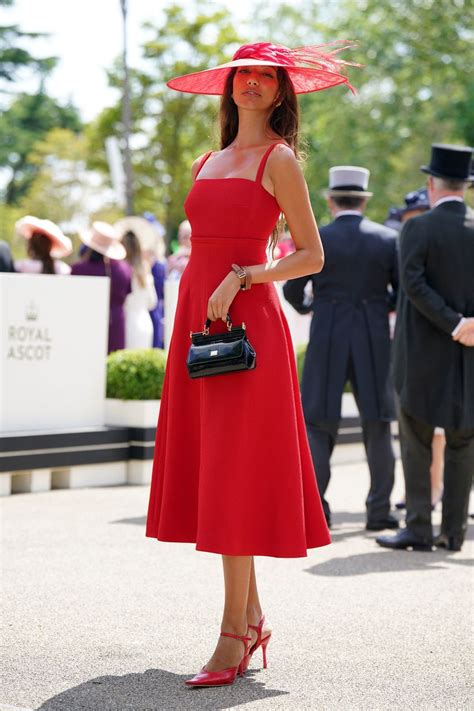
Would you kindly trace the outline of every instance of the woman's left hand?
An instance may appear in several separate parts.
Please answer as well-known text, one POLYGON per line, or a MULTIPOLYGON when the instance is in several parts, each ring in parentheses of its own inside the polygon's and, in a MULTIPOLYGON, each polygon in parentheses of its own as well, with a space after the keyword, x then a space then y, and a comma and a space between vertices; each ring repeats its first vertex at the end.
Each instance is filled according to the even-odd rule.
POLYGON ((228 311, 236 295, 240 289, 240 281, 235 272, 231 271, 222 281, 210 297, 208 303, 207 316, 212 322, 220 318, 225 322, 228 311))

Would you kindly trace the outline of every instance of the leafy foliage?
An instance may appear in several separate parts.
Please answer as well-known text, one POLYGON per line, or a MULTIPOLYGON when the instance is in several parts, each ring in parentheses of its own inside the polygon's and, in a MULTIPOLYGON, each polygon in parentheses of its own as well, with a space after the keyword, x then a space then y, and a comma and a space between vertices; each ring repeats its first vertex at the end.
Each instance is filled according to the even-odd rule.
POLYGON ((11 176, 6 189, 5 200, 6 204, 17 204, 30 188, 39 168, 37 163, 31 158, 35 144, 54 128, 65 128, 76 132, 80 130, 81 124, 78 113, 73 106, 63 106, 59 104, 45 93, 41 92, 34 95, 22 94, 18 96, 7 111, 0 115, 0 167, 10 168, 11 176))
MULTIPOLYGON (((191 163, 213 143, 213 127, 216 116, 216 100, 208 97, 181 94, 168 90, 164 83, 173 76, 202 69, 225 61, 241 42, 227 10, 197 11, 192 18, 184 6, 173 4, 164 9, 165 20, 162 26, 146 25, 151 37, 142 47, 147 69, 131 71, 131 88, 134 137, 131 144, 135 146, 133 160, 136 179, 135 192, 135 211, 152 210, 166 226, 169 242, 175 235, 179 224, 184 217, 183 204, 190 181, 191 163)), ((119 106, 104 110, 88 131, 91 141, 91 158, 96 166, 104 165, 103 144, 108 135, 120 135, 122 129, 119 106)), ((120 86, 120 68, 116 67, 108 74, 111 85, 120 86)))
MULTIPOLYGON (((296 14, 293 7, 283 5, 273 13, 272 40, 289 45, 328 42, 337 38, 349 38, 358 41, 358 50, 344 53, 344 58, 364 64, 362 69, 350 69, 349 76, 359 93, 355 97, 341 87, 301 97, 302 127, 307 146, 306 176, 317 216, 327 213, 321 190, 326 184, 330 165, 345 164, 363 165, 371 170, 371 187, 375 194, 369 204, 368 215, 382 222, 390 205, 402 203, 405 192, 422 186, 424 179, 418 167, 428 160, 431 142, 464 143, 472 145, 474 128, 474 81, 472 71, 474 61, 473 0, 411 0, 410 4, 402 0, 332 0, 329 11, 326 4, 304 1, 296 14)), ((264 5, 258 12, 266 12, 264 5)))
MULTIPOLYGON (((166 227, 168 242, 172 241, 183 215, 183 202, 190 183, 190 170, 193 160, 204 151, 218 147, 216 124, 218 98, 176 93, 166 88, 166 81, 173 76, 213 66, 228 59, 240 43, 270 39, 288 46, 329 42, 339 37, 357 40, 360 46, 343 57, 366 65, 361 69, 349 69, 349 76, 359 93, 354 97, 343 87, 301 96, 302 132, 307 146, 306 176, 318 221, 329 215, 322 194, 331 164, 362 164, 371 170, 370 186, 375 194, 368 207, 369 216, 382 222, 390 205, 401 204, 405 193, 420 186, 425 181, 418 168, 428 160, 431 141, 474 144, 474 81, 471 67, 474 63, 474 0, 330 0, 299 0, 298 4, 257 1, 247 23, 239 26, 227 9, 192 1, 165 5, 160 25, 148 24, 141 67, 131 69, 132 145, 135 180, 135 212, 153 211, 166 227)), ((9 168, 11 175, 5 198, 12 210, 4 213, 10 222, 17 206, 36 204, 53 189, 54 179, 48 188, 48 169, 57 158, 56 146, 50 144, 49 130, 57 127, 80 133, 80 120, 74 108, 61 106, 42 89, 34 96, 19 95, 0 119, 0 167, 9 168), (50 155, 42 149, 49 144, 50 155)), ((99 170, 108 181, 108 168, 104 147, 105 137, 122 135, 121 104, 106 108, 85 130, 83 146, 89 168, 99 170)), ((19 28, 0 28, 0 80, 2 65, 2 47, 22 48, 19 28)), ((49 204, 59 221, 66 219, 70 209, 66 185, 49 204)), ((110 84, 120 90, 124 79, 119 59, 108 71, 110 84)), ((114 214, 114 206, 106 203, 91 211, 98 215, 114 214)), ((12 4, 10 0, 0 0, 0 5, 12 4)))
MULTIPOLYGON (((6 91, 9 84, 12 85, 20 71, 26 69, 31 69, 39 74, 42 80, 57 64, 57 58, 53 57, 47 57, 39 58, 35 57, 26 49, 19 44, 24 40, 30 40, 45 36, 45 33, 39 33, 25 32, 21 31, 17 25, 0 25, 0 91, 6 91)), ((12 0, 0 0, 0 7, 10 7, 14 4, 12 0)))
POLYGON ((125 400, 152 400, 161 398, 166 364, 166 352, 160 349, 144 349, 128 350, 113 351, 107 358, 107 397, 125 400))
POLYGON ((305 357, 306 356, 307 344, 299 344, 296 348, 296 359, 299 383, 301 384, 305 357))
MULTIPOLYGON (((217 146, 215 122, 218 104, 215 98, 175 93, 164 87, 168 78, 224 62, 242 41, 271 40, 289 46, 324 43, 346 36, 359 42, 359 49, 345 54, 346 59, 363 63, 365 68, 349 70, 350 79, 358 89, 357 97, 341 87, 300 97, 302 128, 308 158, 305 171, 317 217, 328 215, 322 193, 331 164, 361 164, 371 169, 371 186, 375 194, 369 205, 368 215, 382 222, 390 205, 400 204, 405 193, 424 183, 418 167, 428 159, 431 141, 474 143, 474 85, 472 75, 474 37, 472 32, 473 0, 411 0, 331 0, 330 4, 314 0, 301 0, 298 4, 258 2, 247 25, 244 39, 238 37, 227 11, 202 12, 174 3, 164 9, 164 22, 159 26, 147 25, 153 37, 144 44, 145 69, 132 71, 132 103, 135 137, 134 166, 136 178, 136 210, 152 209, 166 226, 170 242, 183 215, 182 204, 189 185, 189 167, 198 154, 217 146)), ((104 137, 120 131, 120 107, 105 110, 91 129, 94 161, 100 159, 104 137)), ((112 84, 120 87, 120 70, 115 66, 109 77, 112 84)))
POLYGON ((14 258, 19 258, 20 256, 24 256, 24 240, 20 242, 15 240, 14 226, 16 221, 20 219, 25 213, 17 206, 11 206, 0 203, 0 240, 3 240, 9 243, 13 253, 14 258))

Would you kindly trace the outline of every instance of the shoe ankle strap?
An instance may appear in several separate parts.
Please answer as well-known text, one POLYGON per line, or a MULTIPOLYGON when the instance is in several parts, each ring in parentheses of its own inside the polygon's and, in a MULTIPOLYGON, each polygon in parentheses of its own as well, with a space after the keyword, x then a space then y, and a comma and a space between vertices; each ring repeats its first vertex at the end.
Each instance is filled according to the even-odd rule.
POLYGON ((259 625, 254 625, 250 624, 247 626, 257 632, 258 636, 260 639, 263 626, 265 620, 265 616, 263 614, 262 616, 258 624, 259 625))
POLYGON ((247 643, 251 641, 251 637, 244 635, 245 636, 238 635, 231 633, 225 632, 221 632, 220 635, 223 636, 233 638, 241 641, 244 645, 245 649, 245 653, 247 653, 248 645, 247 643))

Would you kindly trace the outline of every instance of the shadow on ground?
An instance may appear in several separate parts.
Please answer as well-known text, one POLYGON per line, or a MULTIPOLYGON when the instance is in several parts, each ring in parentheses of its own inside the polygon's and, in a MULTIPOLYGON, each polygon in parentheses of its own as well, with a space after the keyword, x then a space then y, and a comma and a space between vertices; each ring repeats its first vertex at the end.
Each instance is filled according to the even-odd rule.
POLYGON ((146 516, 141 516, 139 517, 127 518, 111 521, 108 523, 117 524, 131 524, 145 526, 146 524, 146 516))
POLYGON ((193 675, 180 675, 160 669, 150 669, 142 673, 133 673, 122 676, 106 676, 98 677, 61 693, 44 702, 36 711, 84 711, 85 709, 97 711, 163 711, 174 709, 227 709, 288 693, 284 691, 266 688, 263 683, 255 679, 259 672, 250 670, 243 679, 238 678, 234 685, 220 688, 196 689, 187 688, 182 682, 193 675))
POLYGON ((330 531, 331 535, 331 539, 333 543, 347 539, 362 537, 366 535, 365 525, 366 523, 366 517, 364 513, 357 513, 344 511, 332 512, 332 526, 330 531))
POLYGON ((399 551, 380 550, 369 553, 336 558, 313 566, 304 571, 314 575, 334 577, 349 577, 375 573, 390 573, 406 571, 446 570, 449 564, 472 566, 473 561, 466 559, 452 559, 453 554, 445 551, 421 552, 399 551))

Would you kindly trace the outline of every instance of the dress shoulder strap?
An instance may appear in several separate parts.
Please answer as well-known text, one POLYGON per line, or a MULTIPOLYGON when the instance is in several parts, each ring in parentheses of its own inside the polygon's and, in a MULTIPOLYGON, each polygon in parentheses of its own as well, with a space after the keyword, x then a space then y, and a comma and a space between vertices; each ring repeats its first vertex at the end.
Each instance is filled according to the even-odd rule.
POLYGON ((269 156, 272 151, 275 147, 275 146, 285 144, 281 141, 273 144, 268 147, 268 148, 265 152, 260 162, 256 177, 255 182, 260 184, 262 179, 264 170, 269 156))
POLYGON ((212 153, 212 151, 210 151, 205 154, 198 167, 194 180, 197 178, 201 170, 205 163, 211 155, 212 153))

